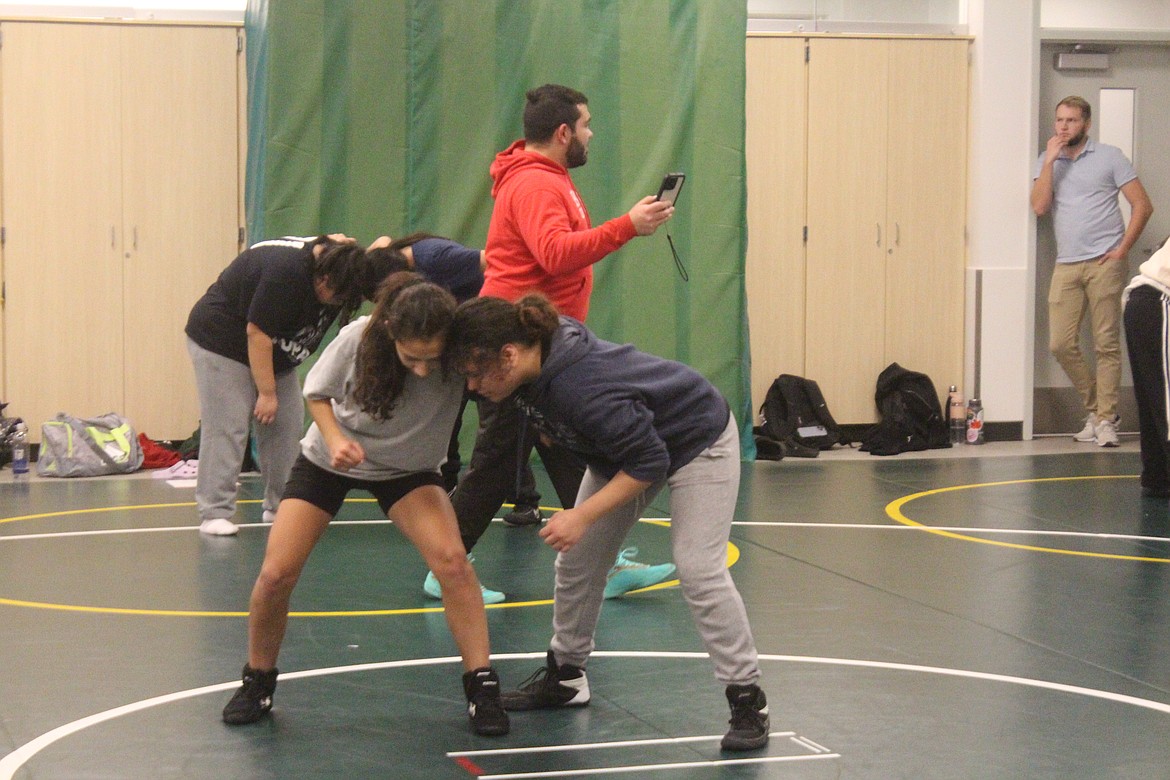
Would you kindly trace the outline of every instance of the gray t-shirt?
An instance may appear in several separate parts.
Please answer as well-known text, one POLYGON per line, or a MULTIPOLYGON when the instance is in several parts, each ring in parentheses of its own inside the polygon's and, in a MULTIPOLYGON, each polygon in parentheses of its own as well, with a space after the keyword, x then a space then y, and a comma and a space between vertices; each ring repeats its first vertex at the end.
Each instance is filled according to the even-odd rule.
MULTIPOLYGON (((1062 155, 1053 164, 1053 202, 1052 209, 1057 247, 1057 262, 1064 263, 1078 262, 1099 257, 1119 245, 1125 233, 1125 226, 1118 202, 1119 188, 1138 177, 1136 171, 1119 148, 1088 139, 1085 148, 1074 161, 1062 155)), ((1034 180, 1039 177, 1045 155, 1041 153, 1034 170, 1034 180)))
POLYGON ((305 379, 303 394, 307 400, 331 399, 334 414, 344 433, 363 447, 367 460, 347 472, 331 468, 329 450, 316 424, 312 424, 301 442, 302 452, 314 464, 328 471, 362 480, 386 480, 412 473, 437 471, 444 461, 455 419, 459 411, 464 388, 464 379, 456 373, 445 377, 440 369, 432 370, 424 379, 409 372, 402 392, 388 420, 377 420, 362 410, 353 399, 357 348, 370 317, 364 316, 348 324, 326 348, 305 379))

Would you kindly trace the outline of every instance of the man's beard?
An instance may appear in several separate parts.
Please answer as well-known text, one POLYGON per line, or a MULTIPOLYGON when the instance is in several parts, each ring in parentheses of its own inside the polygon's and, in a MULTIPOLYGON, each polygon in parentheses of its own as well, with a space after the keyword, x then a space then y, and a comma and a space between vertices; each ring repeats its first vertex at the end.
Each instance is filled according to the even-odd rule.
POLYGON ((587 150, 584 146, 575 135, 571 138, 566 155, 567 168, 571 169, 585 165, 587 161, 587 150))
POLYGON ((1074 149, 1082 144, 1085 140, 1087 136, 1086 131, 1082 131, 1075 136, 1069 139, 1066 145, 1067 148, 1074 149))

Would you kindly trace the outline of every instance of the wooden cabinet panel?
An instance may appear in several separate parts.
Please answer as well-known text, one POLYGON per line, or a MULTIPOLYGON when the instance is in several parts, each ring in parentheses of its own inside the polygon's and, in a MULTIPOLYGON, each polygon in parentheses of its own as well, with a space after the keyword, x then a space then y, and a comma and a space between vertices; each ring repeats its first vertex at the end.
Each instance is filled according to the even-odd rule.
POLYGON ((3 159, 5 319, 4 394, 12 412, 27 419, 36 439, 40 424, 62 410, 84 416, 116 410, 153 438, 183 438, 198 424, 198 407, 182 328, 192 304, 237 252, 241 209, 240 106, 236 27, 24 22, 5 22, 2 50, 3 159))
POLYGON ((753 409, 758 409, 773 378, 782 373, 804 373, 805 264, 803 234, 805 222, 805 154, 806 113, 805 40, 796 38, 765 37, 747 39, 746 128, 747 204, 748 237, 745 275, 751 344, 753 409))
POLYGON ((757 407, 767 386, 779 372, 800 373, 818 382, 835 417, 842 423, 868 423, 877 419, 872 395, 879 372, 892 361, 931 376, 945 398, 946 385, 961 381, 963 361, 968 76, 967 39, 799 38, 779 41, 765 37, 748 41, 748 305, 752 320, 753 393, 757 407), (789 97, 794 112, 804 105, 807 131, 800 133, 758 94, 768 89, 790 96, 798 92, 797 78, 805 78, 807 102, 789 97), (802 250, 775 237, 789 222, 803 218, 809 234, 802 250), (772 281, 766 261, 771 251, 805 259, 802 287, 798 261, 783 259, 785 279, 772 281), (769 193, 773 180, 807 198, 804 207, 773 195, 762 209, 758 193, 769 193), (805 168, 802 179, 780 149, 803 142, 805 168), (796 43, 809 46, 807 64, 790 55, 796 43), (799 360, 793 333, 803 334, 803 361, 799 360), (771 124, 784 130, 769 134, 771 124))
POLYGON ((2 127, 5 242, 4 246, 6 399, 11 413, 29 421, 31 438, 39 439, 39 424, 61 411, 85 415, 121 410, 123 400, 122 365, 124 353, 121 250, 121 172, 119 40, 117 28, 54 24, 4 23, 2 50, 2 127))
POLYGON ((885 354, 889 360, 930 375, 943 400, 949 384, 963 384, 963 330, 968 100, 967 42, 935 40, 891 46, 889 126, 899 130, 890 134, 887 201, 888 219, 894 233, 887 259, 885 354))
POLYGON ((810 42, 808 137, 808 211, 806 349, 806 376, 818 382, 835 417, 842 422, 865 422, 873 419, 873 383, 885 364, 886 294, 885 253, 890 238, 886 226, 887 93, 888 41, 878 40, 815 40, 810 42))
POLYGON ((123 27, 124 225, 129 242, 124 252, 125 333, 136 348, 127 350, 125 362, 125 413, 140 430, 155 438, 187 437, 199 421, 198 403, 183 331, 190 308, 237 252, 239 215, 237 105, 237 30, 233 28, 123 27))

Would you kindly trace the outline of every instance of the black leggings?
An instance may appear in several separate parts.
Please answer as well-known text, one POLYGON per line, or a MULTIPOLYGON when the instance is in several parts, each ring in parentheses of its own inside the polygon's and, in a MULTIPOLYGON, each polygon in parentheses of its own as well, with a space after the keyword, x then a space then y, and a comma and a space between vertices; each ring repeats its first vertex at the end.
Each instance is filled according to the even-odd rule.
POLYGON ((563 507, 573 507, 585 470, 584 464, 574 455, 560 446, 543 444, 532 430, 525 426, 520 412, 510 400, 497 404, 480 398, 478 402, 480 426, 469 466, 451 497, 465 547, 469 552, 487 528, 498 510, 515 493, 518 470, 522 464, 526 466, 533 447, 537 449, 563 507))
POLYGON ((1170 442, 1168 438, 1167 363, 1167 311, 1170 306, 1170 300, 1154 287, 1144 285, 1135 288, 1130 292, 1124 313, 1124 326, 1138 410, 1142 467, 1141 486, 1156 491, 1170 491, 1170 442))

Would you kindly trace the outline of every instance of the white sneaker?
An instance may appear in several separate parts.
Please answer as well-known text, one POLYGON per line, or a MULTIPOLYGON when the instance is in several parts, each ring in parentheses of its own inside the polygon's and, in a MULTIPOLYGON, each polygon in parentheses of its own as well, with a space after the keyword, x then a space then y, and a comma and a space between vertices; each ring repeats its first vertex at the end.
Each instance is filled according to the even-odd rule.
POLYGON ((262 523, 270 524, 274 522, 276 515, 275 511, 269 510, 264 510, 262 514, 262 523))
POLYGON ((1090 413, 1087 417, 1083 428, 1080 432, 1074 435, 1074 440, 1080 442, 1093 442, 1096 438, 1096 430, 1098 421, 1095 414, 1090 413))
POLYGON ((1119 446, 1119 439, 1117 430, 1120 420, 1120 416, 1115 416, 1113 420, 1106 419, 1100 421, 1096 428, 1096 434, 1095 439, 1098 446, 1105 447, 1115 447, 1119 446))
POLYGON ((199 529, 200 533, 215 536, 229 536, 238 534, 238 526, 226 518, 216 518, 202 521, 199 529))

